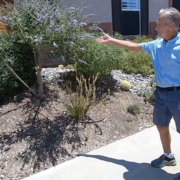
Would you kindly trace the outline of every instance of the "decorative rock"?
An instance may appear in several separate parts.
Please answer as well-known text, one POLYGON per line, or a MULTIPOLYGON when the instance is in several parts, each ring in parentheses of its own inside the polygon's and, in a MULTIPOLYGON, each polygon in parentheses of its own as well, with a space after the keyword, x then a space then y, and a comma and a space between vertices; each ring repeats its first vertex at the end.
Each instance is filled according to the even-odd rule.
POLYGON ((63 66, 62 64, 57 67, 60 69, 64 69, 64 64, 63 66))
MULTIPOLYGON (((131 86, 131 87, 130 91, 135 94, 139 95, 144 91, 149 90, 152 88, 150 84, 153 79, 154 79, 154 75, 149 75, 145 76, 140 74, 127 74, 123 72, 120 70, 114 70, 111 72, 112 78, 113 80, 117 81, 116 86, 119 87, 119 86, 124 79, 125 81, 125 79, 130 82, 131 86)), ((41 74, 42 78, 44 83, 51 83, 57 80, 59 84, 60 82, 61 84, 62 78, 64 73, 68 73, 70 71, 75 71, 72 69, 67 68, 61 69, 57 68, 43 68, 41 74)))

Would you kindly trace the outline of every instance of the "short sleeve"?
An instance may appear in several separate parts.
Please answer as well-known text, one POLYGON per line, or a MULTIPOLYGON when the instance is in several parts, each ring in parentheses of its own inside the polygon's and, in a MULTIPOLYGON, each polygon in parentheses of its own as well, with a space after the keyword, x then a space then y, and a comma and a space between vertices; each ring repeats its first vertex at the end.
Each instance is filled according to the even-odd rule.
POLYGON ((141 42, 140 46, 143 50, 145 52, 148 54, 152 54, 152 52, 155 46, 155 42, 157 41, 150 41, 152 42, 142 43, 141 42))

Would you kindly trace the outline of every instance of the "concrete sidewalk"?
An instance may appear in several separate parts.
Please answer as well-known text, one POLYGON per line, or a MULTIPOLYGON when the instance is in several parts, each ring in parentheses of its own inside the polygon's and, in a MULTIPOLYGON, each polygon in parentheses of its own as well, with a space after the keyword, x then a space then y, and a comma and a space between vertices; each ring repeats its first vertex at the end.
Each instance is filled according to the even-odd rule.
POLYGON ((158 157, 163 153, 158 133, 155 127, 150 128, 106 146, 96 150, 88 153, 76 158, 54 167, 22 180, 87 180, 172 180, 180 174, 180 137, 175 128, 173 120, 170 126, 172 141, 172 150, 176 158, 179 162, 176 166, 172 167, 166 167, 159 169, 151 167, 150 162, 154 159, 158 157))

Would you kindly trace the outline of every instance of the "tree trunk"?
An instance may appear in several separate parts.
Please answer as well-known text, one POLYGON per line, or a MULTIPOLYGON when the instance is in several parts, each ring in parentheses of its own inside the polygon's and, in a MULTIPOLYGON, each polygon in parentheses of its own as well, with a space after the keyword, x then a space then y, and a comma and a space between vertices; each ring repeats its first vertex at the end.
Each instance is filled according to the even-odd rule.
POLYGON ((44 96, 43 85, 42 76, 41 78, 41 73, 43 66, 43 60, 45 53, 49 50, 49 46, 45 45, 44 45, 37 50, 33 49, 34 56, 35 60, 36 68, 35 66, 37 79, 38 87, 38 93, 40 98, 43 98, 44 96))
POLYGON ((41 70, 43 69, 39 68, 36 68, 37 81, 38 85, 38 94, 40 97, 41 98, 45 97, 44 96, 44 95, 43 92, 44 94, 43 89, 43 83, 41 75, 41 70))

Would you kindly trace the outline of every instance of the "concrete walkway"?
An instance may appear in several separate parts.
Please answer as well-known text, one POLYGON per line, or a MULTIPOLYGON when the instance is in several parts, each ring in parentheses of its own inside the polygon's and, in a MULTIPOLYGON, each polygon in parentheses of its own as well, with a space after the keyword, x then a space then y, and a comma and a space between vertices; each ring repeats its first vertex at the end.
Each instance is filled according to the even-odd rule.
POLYGON ((180 138, 179 134, 175 130, 174 122, 172 121, 170 128, 172 139, 172 150, 176 158, 179 162, 176 166, 172 167, 165 167, 161 169, 153 168, 150 164, 151 160, 156 158, 160 156, 163 151, 160 142, 159 135, 155 127, 150 128, 106 146, 96 150, 88 153, 47 170, 41 172, 37 174, 24 179, 22 180, 173 180, 176 176, 180 175, 180 138))

